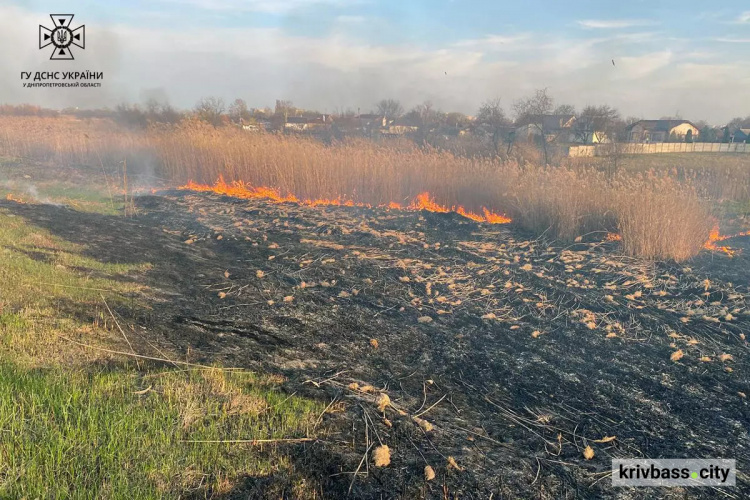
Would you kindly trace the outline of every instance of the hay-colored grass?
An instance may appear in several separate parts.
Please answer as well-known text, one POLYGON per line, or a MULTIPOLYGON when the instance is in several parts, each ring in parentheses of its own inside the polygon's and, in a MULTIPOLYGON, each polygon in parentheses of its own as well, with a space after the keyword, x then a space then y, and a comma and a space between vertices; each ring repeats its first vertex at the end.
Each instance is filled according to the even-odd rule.
POLYGON ((665 172, 659 174, 622 172, 609 178, 594 168, 543 167, 529 163, 455 155, 451 152, 419 148, 406 139, 377 142, 357 138, 328 146, 311 138, 268 134, 254 134, 230 127, 217 129, 200 122, 188 121, 174 127, 156 127, 141 131, 122 130, 107 120, 80 121, 67 118, 0 117, 0 155, 27 158, 63 165, 101 165, 102 169, 114 169, 127 160, 128 171, 162 179, 165 185, 177 186, 187 182, 212 183, 219 178, 273 188, 283 195, 292 194, 301 199, 343 199, 372 204, 407 203, 426 190, 436 202, 446 206, 463 206, 472 211, 480 211, 482 207, 510 216, 517 225, 536 234, 569 241, 587 233, 612 231, 621 234, 624 254, 649 258, 683 260, 698 253, 707 239, 711 225, 704 195, 707 189, 698 189, 693 181, 665 172))

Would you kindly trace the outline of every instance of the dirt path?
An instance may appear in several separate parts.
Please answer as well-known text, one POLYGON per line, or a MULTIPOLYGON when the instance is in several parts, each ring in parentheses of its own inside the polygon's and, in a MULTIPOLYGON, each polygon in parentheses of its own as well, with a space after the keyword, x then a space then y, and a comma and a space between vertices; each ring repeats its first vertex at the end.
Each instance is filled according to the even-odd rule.
MULTIPOLYGON (((269 204, 187 192, 170 192, 138 199, 140 215, 133 219, 80 213, 60 207, 5 203, 13 212, 67 240, 85 245, 87 254, 107 262, 152 262, 155 268, 140 277, 153 291, 152 309, 121 313, 144 330, 149 342, 198 361, 250 367, 285 375, 289 391, 335 401, 322 423, 331 429, 329 439, 299 447, 297 465, 328 497, 383 498, 593 498, 707 498, 726 495, 711 489, 612 490, 607 475, 613 458, 736 458, 739 471, 747 470, 750 442, 748 431, 750 382, 748 359, 750 261, 707 254, 684 266, 649 263, 618 257, 602 243, 586 243, 565 249, 526 239, 510 226, 478 225, 457 215, 269 204), (362 455, 382 443, 392 452, 390 466, 377 469, 362 455), (437 475, 432 482, 424 482, 424 465, 432 465, 437 475), (386 393, 393 404, 381 413, 377 402, 386 393), (591 445, 595 458, 586 461, 581 452, 591 445), (684 356, 675 362, 669 359, 678 349, 684 356)), ((725 491, 730 499, 750 495, 748 476, 738 473, 739 488, 725 491)), ((237 496, 264 488, 250 480, 236 489, 237 496)))

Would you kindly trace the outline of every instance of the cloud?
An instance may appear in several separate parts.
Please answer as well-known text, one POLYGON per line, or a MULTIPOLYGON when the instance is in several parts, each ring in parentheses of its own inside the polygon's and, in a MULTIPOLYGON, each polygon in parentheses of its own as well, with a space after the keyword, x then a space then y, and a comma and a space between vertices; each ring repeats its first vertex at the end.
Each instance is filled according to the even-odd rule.
POLYGON ((283 15, 296 10, 322 6, 329 6, 343 8, 363 3, 364 0, 160 0, 164 3, 186 5, 190 5, 201 9, 217 11, 231 11, 258 12, 283 15))
POLYGON ((739 44, 750 43, 750 38, 743 38, 723 37, 719 37, 717 38, 712 38, 711 40, 715 42, 726 43, 732 43, 739 44))
POLYGON ((742 24, 750 24, 750 11, 746 11, 742 13, 741 13, 737 19, 736 22, 742 24))
POLYGON ((462 48, 470 48, 491 50, 508 49, 518 48, 521 43, 531 39, 531 34, 526 33, 518 35, 488 35, 482 38, 461 40, 452 44, 453 47, 462 48))
POLYGON ((686 53, 682 55, 682 58, 688 60, 692 60, 696 59, 700 60, 713 59, 718 59, 720 55, 716 52, 705 50, 694 50, 686 53))
MULTIPOLYGON (((376 37, 361 37, 361 30, 341 29, 322 37, 302 36, 282 28, 200 26, 186 30, 176 25, 165 27, 127 24, 87 23, 87 45, 65 69, 105 71, 104 88, 96 90, 23 89, 19 77, 21 71, 45 71, 60 68, 40 53, 33 37, 47 14, 0 6, 0 43, 13 47, 13 55, 0 70, 0 97, 11 103, 31 102, 46 106, 111 106, 124 101, 135 102, 155 93, 179 108, 190 108, 203 96, 217 96, 229 102, 240 96, 252 106, 272 105, 275 99, 292 99, 298 106, 330 112, 347 108, 369 110, 380 98, 398 98, 407 109, 429 98, 440 109, 474 114, 483 100, 498 97, 507 105, 539 88, 548 87, 557 102, 581 107, 587 104, 608 104, 619 108, 623 115, 661 116, 679 109, 689 118, 727 121, 739 107, 750 106, 750 99, 738 94, 736 89, 750 84, 750 65, 734 51, 718 50, 714 59, 700 52, 709 38, 672 41, 662 33, 597 31, 587 38, 551 33, 497 34, 434 45, 423 42, 378 42, 376 37), (705 75, 721 75, 712 79, 705 75)), ((308 4, 314 0, 296 0, 296 5, 308 4)), ((218 0, 223 4, 240 0, 218 0)))
POLYGON ((665 51, 655 52, 638 56, 622 57, 618 59, 617 64, 619 78, 623 79, 632 80, 642 79, 651 75, 659 70, 668 66, 674 59, 673 51, 667 50, 665 51))
POLYGON ((364 16, 350 15, 341 15, 336 17, 336 21, 339 23, 349 25, 358 25, 363 23, 367 20, 364 16))
POLYGON ((622 29, 626 28, 648 26, 657 24, 655 21, 643 19, 622 19, 618 20, 581 20, 577 21, 578 25, 584 28, 591 29, 622 29))

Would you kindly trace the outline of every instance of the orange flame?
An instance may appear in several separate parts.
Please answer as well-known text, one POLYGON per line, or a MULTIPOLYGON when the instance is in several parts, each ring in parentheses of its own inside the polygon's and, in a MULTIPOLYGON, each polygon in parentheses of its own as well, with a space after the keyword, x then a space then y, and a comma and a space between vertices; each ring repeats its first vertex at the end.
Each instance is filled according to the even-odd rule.
POLYGON ((10 193, 6 195, 6 199, 7 201, 11 201, 22 204, 25 204, 26 202, 19 198, 14 196, 14 195, 10 193))
POLYGON ((721 251, 731 256, 732 256, 737 252, 728 246, 717 245, 717 242, 725 241, 732 238, 744 236, 750 236, 750 231, 742 232, 732 235, 721 235, 720 230, 718 225, 715 225, 710 232, 708 241, 704 244, 704 248, 715 251, 721 251))
MULTIPOLYGON (((190 181, 178 189, 202 192, 208 192, 246 199, 266 199, 278 203, 291 202, 309 206, 342 206, 371 208, 372 205, 353 201, 341 197, 333 199, 309 199, 301 200, 293 194, 281 195, 278 190, 266 187, 255 187, 242 181, 234 181, 227 183, 221 175, 214 185, 200 184, 190 181)), ((492 224, 502 224, 511 222, 510 218, 502 214, 493 212, 486 208, 482 207, 482 214, 475 213, 467 210, 462 206, 447 207, 436 202, 427 191, 418 195, 412 202, 405 206, 394 201, 378 207, 394 210, 425 210, 433 212, 444 213, 454 212, 477 222, 484 222, 492 224)))

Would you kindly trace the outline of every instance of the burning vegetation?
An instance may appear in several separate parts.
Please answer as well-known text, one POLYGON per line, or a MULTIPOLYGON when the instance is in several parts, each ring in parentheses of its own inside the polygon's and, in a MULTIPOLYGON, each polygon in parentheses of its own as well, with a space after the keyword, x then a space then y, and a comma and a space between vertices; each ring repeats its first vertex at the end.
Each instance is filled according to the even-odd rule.
MULTIPOLYGON (((167 404, 165 423, 153 422, 158 444, 174 465, 140 480, 156 495, 247 496, 294 491, 300 498, 401 496, 408 497, 517 497, 525 491, 550 500, 588 491, 593 498, 615 498, 605 478, 612 459, 626 455, 747 454, 748 440, 737 434, 746 415, 748 375, 746 331, 750 328, 749 256, 739 251, 750 234, 737 217, 726 237, 716 227, 716 203, 697 180, 670 172, 606 172, 590 165, 542 166, 519 159, 468 157, 397 141, 354 140, 326 145, 307 138, 257 134, 194 125, 125 132, 105 124, 66 123, 73 140, 52 119, 44 134, 7 128, 0 136, 0 151, 15 158, 0 168, 15 186, 34 182, 42 199, 65 193, 63 205, 38 204, 23 189, 0 199, 4 267, 15 267, 0 303, 0 330, 18 351, 38 352, 39 338, 49 353, 72 348, 102 355, 102 364, 130 358, 124 413, 145 418, 167 404), (96 177, 106 211, 68 202, 69 189, 96 177), (17 298, 29 286, 35 292, 24 300, 50 300, 36 311, 17 298), (63 325, 64 335, 46 330, 48 324, 63 325), (165 381, 184 376, 186 382, 171 386, 165 381), (162 370, 175 364, 181 368, 168 376, 162 370), (150 194, 132 197, 133 186, 150 194)), ((91 492, 113 477, 126 486, 150 454, 135 446, 126 456, 92 468, 91 492)), ((79 485, 76 462, 49 474, 62 493, 79 485)), ((23 469, 15 466, 7 474, 17 492, 25 487, 23 469)), ((130 433, 138 439, 144 425, 137 424, 130 433)), ((23 467, 40 456, 30 450, 23 467)), ((106 435, 94 429, 92 444, 106 435)))
POLYGON ((714 250, 712 205, 726 198, 735 203, 747 203, 750 183, 745 168, 722 172, 718 167, 692 171, 674 169, 632 172, 625 168, 615 172, 582 162, 570 162, 554 167, 531 163, 521 144, 515 150, 524 157, 492 157, 455 154, 438 148, 420 147, 406 139, 349 139, 327 145, 312 138, 247 132, 229 127, 217 128, 195 121, 151 127, 144 130, 126 130, 104 119, 84 122, 62 116, 57 118, 5 117, 0 124, 0 149, 4 154, 67 165, 89 165, 121 173, 125 164, 134 182, 141 178, 150 187, 189 187, 243 197, 256 197, 279 202, 290 201, 311 205, 337 205, 454 211, 477 222, 502 223, 512 221, 516 227, 569 243, 584 235, 618 234, 621 251, 627 255, 658 259, 687 260, 705 249, 714 250))
POLYGON ((710 232, 708 241, 705 243, 704 248, 714 251, 720 251, 732 256, 736 253, 736 250, 728 246, 717 244, 719 243, 733 238, 737 238, 745 236, 750 236, 750 231, 741 232, 731 235, 721 235, 720 230, 718 225, 715 225, 710 232))
MULTIPOLYGON (((234 181, 228 184, 221 175, 214 185, 200 184, 191 181, 178 189, 202 192, 210 192, 245 199, 259 199, 279 203, 290 202, 313 207, 320 206, 337 206, 374 208, 371 204, 352 201, 340 196, 332 199, 307 199, 301 200, 292 194, 280 195, 276 189, 265 187, 253 187, 241 181, 234 181)), ((467 210, 462 206, 454 206, 450 207, 439 204, 433 200, 428 192, 424 192, 417 195, 413 201, 406 205, 395 202, 379 205, 378 208, 386 208, 392 210, 425 210, 430 212, 443 213, 454 212, 473 221, 494 224, 505 224, 511 222, 511 219, 503 215, 495 213, 482 206, 481 215, 467 210)))
MULTIPOLYGON (((268 446, 288 456, 260 484, 237 473, 224 477, 234 488, 282 491, 304 478, 311 490, 333 496, 375 497, 383 491, 440 499, 444 488, 456 495, 487 497, 495 491, 511 497, 537 484, 542 498, 559 498, 580 487, 598 498, 615 498, 606 481, 600 481, 614 458, 626 454, 744 453, 748 443, 736 436, 745 413, 747 387, 746 332, 750 321, 747 256, 718 260, 706 253, 687 265, 622 257, 614 236, 564 245, 522 235, 510 224, 477 223, 439 205, 434 211, 299 202, 281 195, 277 203, 263 196, 230 197, 214 186, 204 190, 170 190, 136 198, 137 217, 105 216, 47 205, 6 203, 2 209, 80 247, 95 259, 136 264, 147 256, 154 262, 148 269, 129 272, 126 281, 142 288, 141 298, 159 307, 130 311, 123 304, 114 309, 118 319, 106 344, 113 352, 253 369, 283 380, 284 393, 271 400, 249 398, 219 381, 210 386, 222 394, 221 412, 263 419, 291 394, 319 401, 310 426, 268 446)), ((201 396, 180 395, 178 428, 184 433, 203 424, 201 396)), ((242 441, 244 431, 231 426, 212 436, 239 457, 265 453, 242 441)), ((195 478, 184 478, 184 487, 203 493, 218 484, 203 461, 195 478)), ((162 399, 158 378, 135 390, 155 389, 138 397, 148 401, 162 399)), ((82 335, 81 342, 98 347, 105 340, 82 335)))

